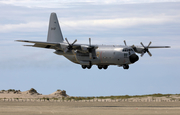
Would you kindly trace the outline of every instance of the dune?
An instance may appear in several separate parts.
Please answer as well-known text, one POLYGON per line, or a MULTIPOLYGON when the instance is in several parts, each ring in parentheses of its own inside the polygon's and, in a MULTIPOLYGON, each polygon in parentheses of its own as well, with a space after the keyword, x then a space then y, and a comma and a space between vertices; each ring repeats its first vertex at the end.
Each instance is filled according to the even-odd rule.
POLYGON ((51 94, 47 95, 43 95, 37 92, 38 91, 33 88, 32 88, 29 90, 21 92, 20 90, 8 89, 10 90, 1 90, 0 93, 0 98, 57 98, 66 97, 69 95, 67 95, 65 90, 61 91, 62 90, 58 90, 51 94))

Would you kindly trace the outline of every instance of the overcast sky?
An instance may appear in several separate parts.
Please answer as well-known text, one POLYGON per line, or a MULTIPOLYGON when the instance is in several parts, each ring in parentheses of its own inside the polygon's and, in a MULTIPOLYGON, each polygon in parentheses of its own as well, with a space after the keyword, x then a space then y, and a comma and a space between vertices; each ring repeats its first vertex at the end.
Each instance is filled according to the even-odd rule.
POLYGON ((180 0, 67 0, 51 0, 0 0, 0 8, 4 10, 0 10, 0 90, 5 89, 15 89, 23 91, 29 90, 31 88, 35 88, 39 93, 46 94, 52 93, 58 89, 66 90, 68 95, 73 96, 95 96, 118 95, 136 95, 158 93, 180 93, 179 87, 180 87, 179 81, 180 79, 179 73, 180 65, 180 56, 179 52, 180 48, 180 0), (137 62, 130 66, 129 70, 125 70, 121 67, 111 66, 106 70, 99 70, 96 65, 89 70, 83 70, 80 65, 74 64, 62 56, 54 54, 54 50, 43 49, 39 48, 25 47, 26 43, 15 42, 14 40, 21 40, 46 41, 49 21, 49 16, 53 11, 57 14, 64 37, 67 37, 71 43, 77 38, 77 43, 88 43, 88 38, 92 38, 92 44, 108 44, 123 45, 123 41, 126 40, 128 45, 139 45, 142 41, 146 46, 152 40, 152 46, 163 45, 171 46, 171 49, 149 49, 153 56, 151 57, 146 54, 137 62))

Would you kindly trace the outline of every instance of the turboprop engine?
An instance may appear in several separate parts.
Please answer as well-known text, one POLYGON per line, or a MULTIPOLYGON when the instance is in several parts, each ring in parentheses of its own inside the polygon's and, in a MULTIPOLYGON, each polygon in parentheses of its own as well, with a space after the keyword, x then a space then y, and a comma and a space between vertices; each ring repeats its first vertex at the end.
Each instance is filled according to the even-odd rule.
POLYGON ((141 58, 146 52, 150 55, 148 56, 152 56, 152 55, 149 51, 149 49, 148 49, 152 42, 151 41, 147 47, 143 45, 142 41, 140 44, 144 47, 135 46, 133 45, 132 47, 136 53, 140 53, 141 54, 141 58))

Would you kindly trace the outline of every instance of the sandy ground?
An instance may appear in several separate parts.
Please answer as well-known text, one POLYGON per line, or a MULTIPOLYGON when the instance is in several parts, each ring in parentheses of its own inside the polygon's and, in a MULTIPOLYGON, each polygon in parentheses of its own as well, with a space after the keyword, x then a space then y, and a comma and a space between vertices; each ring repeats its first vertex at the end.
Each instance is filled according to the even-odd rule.
POLYGON ((1 101, 0 104, 0 115, 50 115, 121 115, 161 115, 159 114, 166 115, 176 115, 180 114, 180 102, 5 102, 1 101))

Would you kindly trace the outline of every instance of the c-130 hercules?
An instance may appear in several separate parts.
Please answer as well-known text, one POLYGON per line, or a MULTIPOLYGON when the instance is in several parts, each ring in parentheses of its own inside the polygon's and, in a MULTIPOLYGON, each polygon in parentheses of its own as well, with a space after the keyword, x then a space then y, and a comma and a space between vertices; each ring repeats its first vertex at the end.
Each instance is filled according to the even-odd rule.
POLYGON ((89 44, 74 44, 78 41, 76 40, 70 44, 67 39, 66 37, 65 40, 67 41, 64 41, 62 33, 59 24, 56 14, 57 13, 51 13, 49 24, 48 36, 47 37, 47 42, 32 41, 26 40, 17 40, 15 41, 22 42, 34 43, 34 45, 26 45, 24 46, 29 46, 43 48, 51 49, 55 49, 54 53, 58 55, 62 55, 71 61, 77 64, 80 64, 84 70, 85 69, 87 68, 89 69, 93 66, 91 65, 96 65, 100 69, 107 69, 109 65, 116 65, 120 67, 122 66, 125 69, 129 69, 129 64, 132 64, 139 60, 139 58, 136 54, 136 53, 140 53, 142 57, 146 51, 151 57, 152 55, 148 49, 151 48, 171 48, 168 46, 151 46, 151 41, 148 46, 144 46, 142 42, 141 43, 142 46, 127 46, 125 41, 124 40, 125 45, 91 45, 91 38, 89 38, 89 44))

